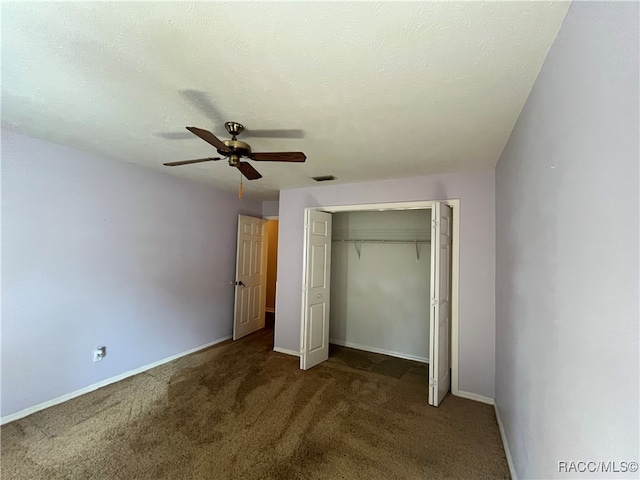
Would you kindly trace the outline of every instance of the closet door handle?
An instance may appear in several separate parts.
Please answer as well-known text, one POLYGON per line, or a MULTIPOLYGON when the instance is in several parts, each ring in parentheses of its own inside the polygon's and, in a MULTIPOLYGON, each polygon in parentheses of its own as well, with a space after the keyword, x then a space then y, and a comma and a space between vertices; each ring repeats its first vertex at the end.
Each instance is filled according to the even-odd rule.
POLYGON ((317 296, 317 298, 321 298, 322 296, 322 294, 318 293, 317 296))
POLYGON ((241 281, 236 281, 235 284, 241 286, 247 286, 241 281))

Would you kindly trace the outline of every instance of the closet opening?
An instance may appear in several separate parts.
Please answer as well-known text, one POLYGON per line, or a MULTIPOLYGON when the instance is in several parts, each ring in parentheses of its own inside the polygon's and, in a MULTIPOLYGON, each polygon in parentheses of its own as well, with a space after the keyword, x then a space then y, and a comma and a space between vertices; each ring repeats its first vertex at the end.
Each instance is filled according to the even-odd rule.
POLYGON ((330 350, 340 352, 346 347, 428 364, 429 402, 436 407, 449 390, 457 394, 457 286, 458 238, 456 224, 459 204, 457 200, 442 202, 416 202, 396 204, 325 207, 305 210, 305 246, 301 343, 301 369, 308 369, 328 359, 330 350))
POLYGON ((429 296, 424 293, 430 291, 430 253, 431 209, 410 210, 358 211, 334 213, 332 219, 329 343, 335 345, 427 363, 429 359, 429 296))

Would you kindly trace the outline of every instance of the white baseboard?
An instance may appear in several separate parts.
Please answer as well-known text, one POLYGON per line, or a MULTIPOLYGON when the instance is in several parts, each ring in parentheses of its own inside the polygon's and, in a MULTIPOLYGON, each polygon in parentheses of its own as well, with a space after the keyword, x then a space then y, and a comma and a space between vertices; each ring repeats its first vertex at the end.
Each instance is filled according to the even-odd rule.
POLYGON ((298 357, 300 356, 300 353, 293 350, 286 349, 279 347, 275 347, 274 346, 273 351, 281 353, 298 357))
POLYGON ((501 418, 499 412, 498 406, 494 403, 494 408, 499 429, 509 468, 512 480, 517 480, 517 477, 514 464, 509 445, 501 418))
POLYGON ((487 397, 473 393, 458 390, 457 392, 451 392, 456 396, 476 401, 490 405, 494 405, 495 403, 493 398, 487 397))
POLYGON ((127 372, 109 378, 72 392, 53 399, 0 418, 0 426, 8 423, 69 400, 122 380, 129 377, 146 371, 184 356, 194 353, 230 339, 233 337, 229 335, 214 341, 188 350, 127 372))
POLYGON ((378 348, 375 347, 365 346, 351 342, 334 339, 330 339, 329 342, 337 345, 380 354, 411 360, 423 363, 430 363, 428 358, 411 355, 378 348))

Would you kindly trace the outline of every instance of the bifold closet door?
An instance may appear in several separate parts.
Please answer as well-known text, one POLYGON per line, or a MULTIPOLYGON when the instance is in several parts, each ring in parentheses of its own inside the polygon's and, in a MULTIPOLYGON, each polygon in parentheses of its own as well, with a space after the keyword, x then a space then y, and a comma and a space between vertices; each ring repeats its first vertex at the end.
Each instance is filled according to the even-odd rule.
POLYGON ((330 296, 330 271, 331 257, 332 217, 330 213, 313 210, 305 210, 304 276, 303 293, 303 309, 304 313, 303 326, 301 333, 301 347, 300 368, 306 370, 328 359, 329 351, 329 318, 330 296))
POLYGON ((432 234, 431 253, 432 257, 431 270, 430 346, 429 381, 429 404, 437 407, 449 390, 451 385, 450 364, 451 285, 452 231, 452 209, 447 205, 437 201, 432 211, 432 234))

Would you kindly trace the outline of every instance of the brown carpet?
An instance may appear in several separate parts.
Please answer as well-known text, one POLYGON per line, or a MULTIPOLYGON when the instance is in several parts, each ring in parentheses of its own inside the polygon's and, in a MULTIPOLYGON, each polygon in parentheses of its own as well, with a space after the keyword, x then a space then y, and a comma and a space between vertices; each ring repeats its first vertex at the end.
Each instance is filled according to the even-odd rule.
POLYGON ((492 406, 448 395, 438 409, 427 405, 426 368, 418 363, 337 347, 333 348, 331 360, 306 372, 298 370, 298 358, 272 352, 272 332, 266 329, 237 342, 227 342, 154 369, 4 426, 2 432, 2 479, 176 479, 365 479, 369 480, 459 478, 467 479, 510 478, 492 406))

